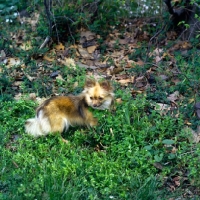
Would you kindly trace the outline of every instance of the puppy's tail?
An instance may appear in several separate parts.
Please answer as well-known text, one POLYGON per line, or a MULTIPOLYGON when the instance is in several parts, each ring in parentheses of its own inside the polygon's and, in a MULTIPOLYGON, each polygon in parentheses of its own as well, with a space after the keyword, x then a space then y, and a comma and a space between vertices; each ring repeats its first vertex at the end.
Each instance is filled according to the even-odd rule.
POLYGON ((51 128, 48 118, 47 118, 35 117, 37 118, 32 118, 27 120, 25 123, 25 131, 29 134, 35 137, 38 137, 46 135, 50 132, 51 132, 51 128))

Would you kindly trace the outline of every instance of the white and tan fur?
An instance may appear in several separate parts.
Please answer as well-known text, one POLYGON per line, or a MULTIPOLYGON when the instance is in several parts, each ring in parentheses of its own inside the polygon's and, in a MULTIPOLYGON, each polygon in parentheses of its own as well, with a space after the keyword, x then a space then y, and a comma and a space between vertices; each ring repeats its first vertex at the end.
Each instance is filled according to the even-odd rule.
POLYGON ((98 122, 96 118, 94 118, 92 114, 88 109, 88 107, 93 107, 91 108, 102 110, 109 109, 113 101, 114 97, 113 88, 109 81, 96 81, 92 79, 87 79, 85 83, 84 89, 82 93, 76 96, 71 95, 67 96, 61 96, 53 97, 44 101, 36 110, 36 117, 27 120, 25 124, 25 129, 27 133, 35 137, 43 136, 52 133, 57 133, 55 132, 61 133, 68 130, 69 126, 81 125, 90 126, 96 126, 98 122))

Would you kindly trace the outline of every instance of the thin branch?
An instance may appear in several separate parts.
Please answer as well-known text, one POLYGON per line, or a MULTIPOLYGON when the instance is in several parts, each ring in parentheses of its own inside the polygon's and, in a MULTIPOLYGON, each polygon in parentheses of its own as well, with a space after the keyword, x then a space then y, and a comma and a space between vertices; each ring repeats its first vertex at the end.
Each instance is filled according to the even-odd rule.
POLYGON ((48 21, 49 25, 49 35, 51 38, 52 34, 52 27, 51 12, 52 4, 52 0, 44 0, 45 9, 48 21))
MULTIPOLYGON (((54 11, 52 15, 53 16, 54 24, 56 32, 57 38, 58 43, 60 43, 58 32, 57 26, 55 18, 54 11)), ((53 28, 53 27, 52 26, 52 28, 53 28)))

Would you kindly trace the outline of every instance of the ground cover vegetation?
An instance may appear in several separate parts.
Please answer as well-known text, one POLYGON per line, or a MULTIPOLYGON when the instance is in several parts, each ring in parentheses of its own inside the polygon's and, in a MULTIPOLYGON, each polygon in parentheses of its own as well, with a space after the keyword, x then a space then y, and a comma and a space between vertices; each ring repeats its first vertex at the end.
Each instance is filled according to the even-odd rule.
POLYGON ((147 200, 168 199, 172 200, 185 199, 199 199, 200 193, 200 128, 199 124, 200 112, 200 96, 199 92, 200 68, 200 60, 198 32, 198 12, 194 13, 188 19, 179 18, 182 9, 199 8, 198 2, 188 1, 154 1, 152 7, 152 2, 140 1, 112 1, 108 0, 96 1, 83 0, 77 1, 64 0, 58 1, 25 1, 0 1, 0 100, 0 199, 43 199, 48 200, 75 199, 126 199, 147 200), (36 139, 24 133, 24 122, 35 115, 35 109, 43 99, 56 95, 79 94, 82 90, 86 76, 110 79, 115 89, 115 103, 111 110, 91 110, 99 120, 99 124, 96 128, 73 127, 62 136, 70 142, 64 143, 59 135, 51 135, 36 139), (190 26, 192 16, 195 20, 195 26, 190 26))

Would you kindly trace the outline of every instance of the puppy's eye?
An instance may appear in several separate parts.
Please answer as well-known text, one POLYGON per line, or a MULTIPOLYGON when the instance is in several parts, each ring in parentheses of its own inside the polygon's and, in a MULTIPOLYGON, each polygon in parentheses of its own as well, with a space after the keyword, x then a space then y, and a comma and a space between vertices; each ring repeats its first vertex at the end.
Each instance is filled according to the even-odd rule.
POLYGON ((104 99, 101 97, 99 97, 99 100, 102 101, 104 99))
POLYGON ((93 100, 93 97, 90 97, 91 100, 93 100))

